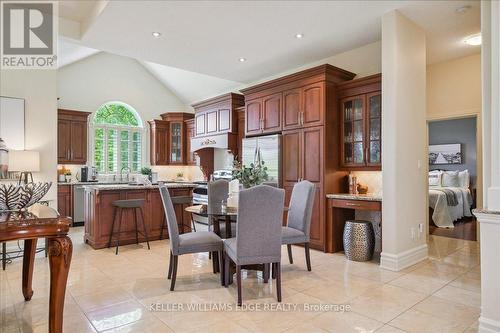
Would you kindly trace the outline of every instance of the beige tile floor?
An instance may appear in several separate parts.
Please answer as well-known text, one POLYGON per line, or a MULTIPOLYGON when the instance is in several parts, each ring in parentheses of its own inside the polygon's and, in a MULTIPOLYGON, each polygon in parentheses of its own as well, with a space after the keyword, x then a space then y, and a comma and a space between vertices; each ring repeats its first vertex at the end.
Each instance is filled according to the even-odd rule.
MULTIPOLYGON (((480 311, 480 285, 479 248, 476 242, 431 236, 429 245, 432 258, 400 272, 382 271, 375 262, 361 263, 347 261, 342 254, 328 254, 312 251, 312 272, 306 272, 302 248, 294 247, 295 265, 289 264, 283 251, 283 305, 299 307, 293 311, 256 311, 276 305, 274 283, 264 284, 260 275, 253 272, 244 273, 243 296, 246 311, 235 311, 236 286, 225 288, 220 287, 218 275, 211 273, 211 265, 206 254, 180 256, 176 291, 170 292, 166 274, 168 266, 168 241, 152 241, 150 252, 143 246, 133 245, 122 247, 117 257, 112 249, 95 251, 82 243, 82 228, 74 228, 71 234, 74 250, 67 290, 64 321, 65 332, 325 332, 477 332, 477 321, 480 311), (233 311, 171 311, 175 305, 186 307, 190 304, 211 304, 232 307, 233 311), (341 304, 350 306, 350 311, 339 312, 327 311, 304 311, 305 305, 318 306, 322 304, 341 304), (151 311, 151 304, 159 305, 164 311, 151 311)), ((35 294, 30 302, 24 302, 21 291, 21 263, 17 261, 9 265, 5 272, 0 271, 0 316, 1 332, 47 332, 48 311, 49 272, 47 259, 41 255, 36 259, 33 285, 35 294)))

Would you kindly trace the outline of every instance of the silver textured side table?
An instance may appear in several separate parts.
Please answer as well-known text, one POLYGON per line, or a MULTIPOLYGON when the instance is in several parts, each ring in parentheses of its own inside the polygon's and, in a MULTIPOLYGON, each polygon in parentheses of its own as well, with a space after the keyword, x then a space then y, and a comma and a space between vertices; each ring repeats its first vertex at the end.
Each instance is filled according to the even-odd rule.
POLYGON ((375 233, 371 222, 360 220, 348 220, 344 226, 343 241, 344 251, 347 259, 354 261, 368 261, 372 259, 375 245, 375 233))

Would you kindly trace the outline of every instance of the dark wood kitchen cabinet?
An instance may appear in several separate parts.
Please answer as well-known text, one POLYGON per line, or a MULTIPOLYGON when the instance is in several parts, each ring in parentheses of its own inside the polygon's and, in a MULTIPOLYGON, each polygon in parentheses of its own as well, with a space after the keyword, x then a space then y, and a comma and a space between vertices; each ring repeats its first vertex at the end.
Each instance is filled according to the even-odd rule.
POLYGON ((315 199, 311 224, 311 248, 326 251, 326 246, 333 236, 327 233, 326 216, 326 193, 340 193, 345 191, 344 179, 347 173, 339 167, 340 148, 339 141, 339 105, 337 97, 337 85, 353 79, 355 74, 327 64, 312 68, 241 90, 245 97, 246 135, 261 135, 269 133, 282 133, 282 185, 285 190, 285 200, 288 205, 295 184, 303 180, 308 180, 316 186, 315 199), (279 115, 279 122, 275 119, 279 115))
POLYGON ((58 109, 58 127, 57 131, 58 135, 58 164, 87 164, 87 138, 88 116, 92 113, 70 110, 58 109))
POLYGON ((73 186, 68 184, 64 185, 57 185, 57 199, 58 211, 61 216, 66 217, 73 217, 73 186))
POLYGON ((316 189, 313 213, 311 220, 311 246, 318 248, 322 248, 326 239, 323 231, 325 227, 325 220, 323 212, 324 208, 324 188, 323 183, 324 179, 323 175, 324 155, 324 130, 323 126, 319 126, 287 131, 283 131, 282 137, 283 159, 283 188, 285 189, 288 206, 294 184, 303 180, 307 180, 313 183, 316 189))
POLYGON ((247 120, 246 135, 253 135, 272 134, 281 132, 282 128, 282 93, 278 93, 249 101, 246 105, 245 117, 247 120))
POLYGON ((343 168, 351 170, 381 170, 381 121, 382 117, 381 98, 381 75, 379 74, 345 83, 339 84, 340 124, 340 136, 341 146, 340 161, 343 168))
POLYGON ((190 113, 176 112, 166 113, 161 115, 162 120, 153 120, 149 121, 150 127, 150 159, 151 165, 185 165, 189 163, 188 152, 190 141, 188 137, 186 120, 193 119, 194 115, 190 113))
POLYGON ((150 128, 150 161, 151 165, 168 165, 169 161, 168 158, 168 154, 169 122, 162 120, 149 120, 150 128))
POLYGON ((237 159, 240 163, 242 162, 243 146, 243 140, 245 137, 245 107, 241 107, 236 109, 238 122, 238 126, 237 147, 237 159))
POLYGON ((188 120, 193 119, 194 115, 190 113, 178 112, 173 112, 169 113, 165 113, 161 115, 162 119, 163 120, 168 122, 168 165, 183 165, 188 164, 188 141, 190 141, 187 135, 187 129, 185 121, 188 120))
POLYGON ((191 140, 195 135, 195 127, 194 118, 190 118, 192 119, 185 120, 186 132, 186 156, 187 154, 186 163, 188 165, 196 165, 196 160, 194 152, 191 152, 191 140))

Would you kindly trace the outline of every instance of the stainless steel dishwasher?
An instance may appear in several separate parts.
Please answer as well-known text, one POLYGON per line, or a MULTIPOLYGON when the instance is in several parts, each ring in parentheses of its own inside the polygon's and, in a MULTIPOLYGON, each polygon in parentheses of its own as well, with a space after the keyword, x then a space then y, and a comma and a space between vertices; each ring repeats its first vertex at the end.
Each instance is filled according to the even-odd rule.
POLYGON ((73 216, 74 218, 73 223, 83 223, 84 221, 84 185, 74 185, 73 188, 73 216))

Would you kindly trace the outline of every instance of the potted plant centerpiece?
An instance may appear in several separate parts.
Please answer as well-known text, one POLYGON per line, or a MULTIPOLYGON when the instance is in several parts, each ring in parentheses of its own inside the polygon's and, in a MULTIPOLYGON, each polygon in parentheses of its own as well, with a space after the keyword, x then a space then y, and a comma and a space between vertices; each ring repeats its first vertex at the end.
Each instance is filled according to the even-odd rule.
POLYGON ((268 180, 267 168, 264 161, 259 161, 259 163, 252 163, 248 166, 243 165, 236 161, 235 161, 233 169, 233 179, 238 179, 244 188, 249 188, 254 186, 259 185, 268 180))

